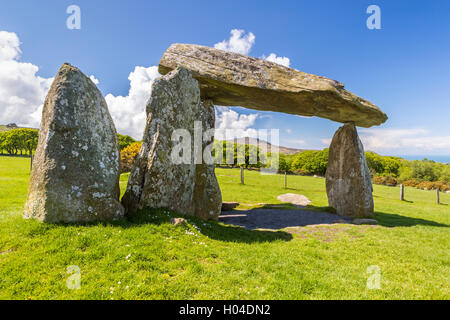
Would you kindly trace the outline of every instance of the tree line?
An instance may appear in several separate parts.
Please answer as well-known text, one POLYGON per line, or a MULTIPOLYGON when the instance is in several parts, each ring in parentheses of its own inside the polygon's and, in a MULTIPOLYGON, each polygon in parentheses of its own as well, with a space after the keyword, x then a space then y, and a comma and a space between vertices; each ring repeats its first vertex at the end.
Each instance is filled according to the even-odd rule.
MULTIPOLYGON (((284 154, 275 155, 270 153, 264 154, 258 146, 248 144, 244 145, 227 141, 216 140, 214 144, 213 155, 215 157, 217 166, 242 167, 249 169, 258 169, 266 167, 275 166, 279 167, 279 172, 304 175, 315 175, 324 176, 328 165, 328 148, 321 150, 306 150, 299 153, 290 155, 284 154), (227 163, 229 159, 231 153, 233 158, 231 163, 227 163), (233 147, 233 152, 226 152, 229 147, 233 147)), ((389 185, 396 185, 400 183, 407 185, 416 186, 427 189, 439 187, 444 190, 450 187, 450 165, 435 162, 427 159, 410 161, 398 157, 382 156, 373 152, 366 152, 365 155, 369 169, 375 183, 389 185), (426 184, 428 182, 434 184, 426 184)), ((38 136, 38 129, 18 128, 0 133, 0 154, 19 155, 32 155, 37 146, 38 136)), ((121 172, 130 171, 142 143, 127 135, 118 134, 119 145, 121 152, 121 172)))
POLYGON ((19 155, 27 155, 31 156, 36 148, 38 140, 38 129, 21 128, 17 128, 19 129, 14 129, 0 133, 0 154, 19 155))

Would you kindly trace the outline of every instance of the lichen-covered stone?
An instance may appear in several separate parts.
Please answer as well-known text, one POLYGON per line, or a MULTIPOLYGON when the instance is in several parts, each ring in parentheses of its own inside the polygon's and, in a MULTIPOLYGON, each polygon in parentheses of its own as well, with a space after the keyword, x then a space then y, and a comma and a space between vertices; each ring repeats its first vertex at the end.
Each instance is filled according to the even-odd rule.
MULTIPOLYGON (((221 191, 215 174, 215 164, 208 164, 203 161, 202 164, 196 164, 196 175, 193 199, 194 205, 194 214, 198 217, 207 220, 211 219, 216 220, 220 214, 222 205, 221 191)), ((200 118, 202 122, 202 132, 205 133, 209 130, 214 129, 215 123, 215 113, 214 106, 211 100, 207 100, 202 102, 200 106, 200 118)), ((214 135, 208 135, 208 139, 203 139, 202 150, 204 150, 213 145, 214 135)))
POLYGON ((215 105, 240 106, 259 110, 281 112, 298 115, 309 116, 317 116, 344 123, 353 121, 357 126, 368 127, 381 124, 387 120, 387 116, 376 106, 344 89, 343 84, 328 78, 306 73, 264 60, 203 46, 187 44, 173 44, 166 51, 159 63, 159 73, 165 74, 176 68, 181 66, 191 71, 200 84, 202 99, 211 99, 215 105))
POLYGON ((92 81, 76 68, 66 63, 60 69, 49 91, 44 104, 37 148, 33 163, 23 218, 33 218, 46 222, 83 222, 114 219, 124 216, 124 210, 119 201, 119 148, 116 130, 103 97, 92 81))
MULTIPOLYGON (((181 214, 195 215, 205 220, 216 219, 220 213, 221 201, 221 195, 214 171, 214 165, 200 164, 194 163, 194 155, 195 151, 192 147, 194 142, 194 121, 200 121, 203 131, 214 126, 214 108, 209 102, 201 103, 198 83, 189 71, 182 67, 154 81, 152 88, 151 95, 147 105, 147 120, 142 147, 137 157, 129 178, 127 189, 122 200, 128 215, 133 215, 137 210, 145 208, 169 208, 181 214), (190 149, 191 155, 187 163, 174 163, 172 157, 172 151, 179 141, 172 140, 172 135, 176 129, 184 129, 189 134, 191 141, 190 149)), ((203 142, 203 146, 213 139, 213 135, 210 140, 203 142)))
POLYGON ((350 217, 370 217, 374 215, 374 205, 372 193, 372 184, 371 177, 366 160, 363 146, 358 136, 355 126, 349 123, 338 129, 333 138, 330 146, 329 153, 328 165, 326 173, 326 187, 329 205, 334 208, 339 215, 350 217))

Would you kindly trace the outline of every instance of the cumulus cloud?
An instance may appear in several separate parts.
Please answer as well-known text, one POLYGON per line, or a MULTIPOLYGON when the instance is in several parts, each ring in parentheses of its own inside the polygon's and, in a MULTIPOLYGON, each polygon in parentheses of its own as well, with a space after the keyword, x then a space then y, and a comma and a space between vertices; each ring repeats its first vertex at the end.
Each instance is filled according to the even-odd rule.
POLYGON ((92 75, 89 77, 94 84, 97 85, 99 84, 99 80, 94 77, 94 75, 92 75))
POLYGON ((38 67, 30 63, 20 61, 20 54, 21 54, 19 37, 14 32, 0 31, 0 123, 5 124, 14 122, 21 126, 39 127, 43 102, 54 78, 43 78, 36 75, 39 69, 38 67))
POLYGON ((214 48, 227 51, 248 55, 252 47, 255 42, 255 35, 251 32, 245 35, 245 30, 235 29, 230 31, 231 37, 227 40, 222 40, 224 41, 214 44, 214 48))
MULTIPOLYGON (((216 130, 216 139, 224 139, 224 129, 232 129, 234 138, 239 138, 248 136, 255 137, 257 131, 250 127, 254 125, 256 119, 260 117, 257 113, 247 115, 241 114, 227 107, 216 107, 216 130)), ((251 31, 246 34, 245 30, 239 29, 234 29, 230 31, 231 37, 227 40, 215 44, 214 48, 237 53, 248 55, 250 52, 255 42, 256 37, 251 31)), ((289 67, 290 63, 290 59, 286 57, 279 57, 274 53, 272 53, 268 56, 262 56, 263 59, 289 67)), ((227 137, 228 140, 231 137, 227 137)))
POLYGON ((228 107, 216 107, 216 120, 215 125, 216 131, 215 138, 220 140, 237 138, 248 137, 257 137, 257 132, 255 129, 251 128, 254 124, 257 118, 258 118, 258 114, 251 114, 247 115, 243 114, 240 114, 228 107))
MULTIPOLYGON (((389 129, 383 128, 370 128, 368 129, 358 129, 360 138, 366 151, 372 151, 384 154, 413 155, 419 155, 424 153, 438 155, 450 155, 450 136, 432 135, 428 130, 421 128, 401 129, 393 128, 389 129)), ((331 139, 321 139, 323 144, 328 145, 331 143, 331 139)))
POLYGON ((130 88, 127 96, 115 96, 111 94, 106 95, 105 99, 108 105, 112 117, 115 123, 117 131, 123 134, 127 134, 137 139, 142 139, 142 135, 145 127, 146 117, 145 107, 151 92, 151 86, 154 79, 160 76, 157 66, 146 67, 136 66, 133 72, 129 73, 130 88))
POLYGON ((275 54, 276 53, 272 53, 267 57, 263 56, 262 58, 268 61, 272 62, 288 67, 290 66, 290 59, 287 57, 280 57, 275 54))
POLYGON ((424 152, 438 154, 450 154, 450 136, 446 136, 432 135, 428 130, 420 128, 406 129, 394 129, 373 128, 369 129, 360 129, 360 136, 366 150, 370 150, 382 152, 396 151, 397 153, 412 154, 420 154, 424 152))

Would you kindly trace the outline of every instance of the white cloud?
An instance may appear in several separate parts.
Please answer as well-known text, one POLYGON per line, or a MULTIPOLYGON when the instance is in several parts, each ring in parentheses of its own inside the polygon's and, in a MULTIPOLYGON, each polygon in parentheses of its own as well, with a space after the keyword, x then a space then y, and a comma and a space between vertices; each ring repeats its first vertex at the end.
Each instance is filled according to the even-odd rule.
POLYGON ((92 75, 89 77, 94 84, 97 85, 99 84, 99 80, 94 77, 94 75, 92 75))
POLYGON ((424 152, 432 154, 450 154, 450 136, 442 136, 430 134, 429 131, 421 128, 409 129, 392 129, 373 128, 369 129, 360 129, 360 136, 366 150, 370 150, 380 152, 391 152, 395 151, 398 154, 423 154, 424 152))
POLYGON ((38 127, 40 122, 42 107, 47 92, 51 85, 53 78, 43 78, 36 75, 39 69, 38 67, 30 63, 19 61, 21 52, 20 47, 20 42, 18 36, 12 32, 0 31, 0 124, 15 123, 22 126, 38 127))
POLYGON ((136 66, 133 72, 131 72, 128 78, 130 81, 130 88, 127 96, 115 96, 111 94, 106 95, 105 99, 108 105, 112 117, 115 123, 116 128, 119 133, 127 134, 137 139, 142 139, 142 135, 145 127, 146 117, 146 104, 151 92, 151 86, 154 79, 160 76, 157 66, 146 67, 136 66))
MULTIPOLYGON (((232 129, 233 134, 232 138, 251 137, 257 137, 257 131, 252 127, 258 117, 266 117, 255 114, 248 114, 250 115, 241 114, 227 107, 216 107, 216 139, 230 139, 230 137, 225 137, 225 129, 232 129)), ((251 32, 246 34, 244 30, 238 29, 231 30, 231 37, 227 40, 214 44, 214 48, 237 53, 248 55, 250 52, 255 42, 256 36, 251 32)), ((262 58, 267 60, 273 62, 286 66, 290 66, 290 59, 286 57, 278 57, 273 52, 267 57, 263 56, 262 58)))
POLYGON ((268 61, 272 62, 288 67, 290 66, 290 59, 287 57, 280 57, 275 54, 276 53, 272 53, 267 57, 263 56, 262 58, 268 61))
POLYGON ((252 47, 255 42, 255 35, 251 32, 245 35, 245 31, 238 29, 234 29, 230 31, 231 35, 230 40, 224 40, 221 42, 214 44, 214 48, 227 51, 248 55, 252 47))
MULTIPOLYGON (((423 154, 436 155, 450 155, 450 136, 445 136, 433 135, 427 130, 422 128, 404 129, 400 129, 370 128, 371 129, 359 129, 359 135, 366 151, 372 151, 383 154, 392 155, 419 155, 423 154)), ((331 143, 331 139, 320 139, 323 144, 328 145, 331 143)))
POLYGON ((258 118, 258 114, 251 114, 247 115, 243 114, 240 114, 233 110, 227 107, 216 107, 216 116, 215 127, 216 129, 215 138, 220 140, 247 137, 257 137, 257 131, 250 127, 254 125, 256 119, 258 118), (225 136, 225 133, 233 135, 231 136, 225 136), (225 131, 229 128, 228 132, 225 131))

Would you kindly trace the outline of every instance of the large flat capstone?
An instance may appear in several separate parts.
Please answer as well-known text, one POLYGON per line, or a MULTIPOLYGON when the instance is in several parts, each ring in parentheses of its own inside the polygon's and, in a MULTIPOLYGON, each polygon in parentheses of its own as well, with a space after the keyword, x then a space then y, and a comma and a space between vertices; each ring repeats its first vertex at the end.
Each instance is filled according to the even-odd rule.
POLYGON ((159 63, 159 72, 164 75, 176 68, 181 66, 191 71, 200 84, 201 94, 202 99, 212 100, 215 105, 234 106, 239 106, 266 111, 272 111, 305 116, 316 116, 343 123, 352 122, 361 127, 369 127, 382 124, 387 120, 387 116, 376 106, 370 102, 359 97, 344 89, 343 83, 324 77, 306 73, 274 63, 240 54, 228 52, 204 46, 188 44, 172 44, 164 54, 159 63))
POLYGON ((119 201, 119 149, 117 133, 103 96, 92 81, 78 69, 65 63, 60 69, 48 93, 44 104, 37 148, 33 163, 24 213, 24 218, 33 218, 46 222, 86 222, 121 218, 124 214, 124 209, 119 201))

